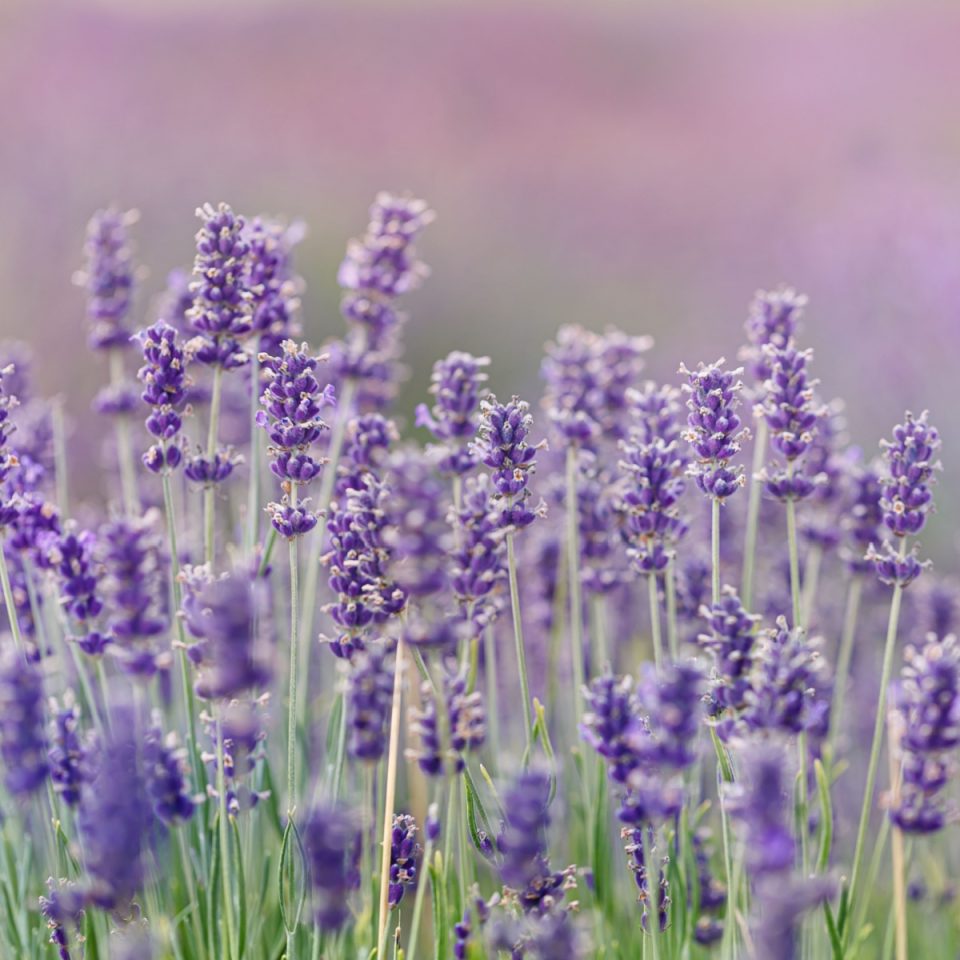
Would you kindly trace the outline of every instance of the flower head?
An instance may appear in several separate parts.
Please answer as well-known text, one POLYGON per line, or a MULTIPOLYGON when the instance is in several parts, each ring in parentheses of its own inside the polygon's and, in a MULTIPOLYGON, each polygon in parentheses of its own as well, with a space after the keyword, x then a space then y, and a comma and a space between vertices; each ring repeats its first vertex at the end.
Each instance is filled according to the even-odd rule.
POLYGON ((388 905, 392 910, 400 905, 406 887, 415 886, 417 881, 417 859, 422 849, 416 839, 417 827, 415 819, 409 815, 394 814, 392 827, 389 878, 388 905))
POLYGON ((317 924, 323 931, 334 932, 344 926, 350 916, 348 900, 351 891, 359 885, 360 832, 353 813, 342 807, 317 806, 312 810, 304 828, 304 840, 317 924))
POLYGON ((746 326, 748 344, 741 352, 740 358, 746 361, 750 372, 756 382, 761 384, 771 376, 770 354, 766 348, 773 347, 776 351, 785 347, 798 331, 799 323, 808 301, 807 297, 784 285, 774 290, 758 290, 751 304, 746 326))
POLYGON ((12 797, 21 797, 34 793, 45 783, 50 767, 48 758, 44 716, 44 699, 42 678, 37 666, 27 661, 19 651, 9 648, 4 651, 0 669, 0 751, 5 769, 4 784, 12 797))

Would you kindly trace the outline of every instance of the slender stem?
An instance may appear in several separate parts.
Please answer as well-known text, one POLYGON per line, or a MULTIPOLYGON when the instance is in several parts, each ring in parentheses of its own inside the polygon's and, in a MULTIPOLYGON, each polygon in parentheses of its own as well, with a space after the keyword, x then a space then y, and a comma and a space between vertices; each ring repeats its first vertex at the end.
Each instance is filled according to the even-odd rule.
MULTIPOLYGON (((892 670, 903 591, 902 584, 896 583, 893 590, 883 657, 874 728, 852 867, 850 877, 849 892, 850 912, 854 908, 856 901, 856 887, 863 858, 868 825, 873 805, 873 797, 883 738, 887 692, 892 670)), ((907 537, 902 537, 900 547, 900 558, 906 557, 907 537)), ((844 930, 844 944, 849 940, 851 929, 849 923, 844 930)))
POLYGON ((582 587, 580 575, 579 534, 579 510, 577 488, 577 448, 571 444, 566 451, 566 533, 568 586, 570 603, 570 619, 571 653, 573 669, 575 718, 578 722, 583 710, 582 702, 584 678, 583 619, 582 587))
POLYGON ((398 763, 405 644, 402 635, 397 642, 391 713, 390 730, 385 785, 380 880, 378 949, 378 956, 383 957, 386 946, 388 919, 388 901, 393 821, 398 763))
POLYGON ((712 604, 718 604, 720 597, 720 501, 714 497, 711 502, 711 570, 712 604))
POLYGON ((533 738, 531 714, 531 703, 523 637, 514 540, 513 531, 507 533, 506 539, 508 556, 508 570, 516 656, 521 689, 522 706, 528 761, 532 754, 533 746, 533 738))
POLYGON ((756 429, 747 513, 742 575, 742 601, 745 609, 751 609, 753 597, 753 586, 758 528, 762 488, 762 483, 755 478, 762 468, 766 449, 768 427, 765 420, 761 417, 756 429))
POLYGON ((339 799, 342 783, 342 777, 345 761, 347 733, 347 702, 345 697, 340 693, 341 701, 335 762, 332 778, 331 792, 334 802, 339 799))
POLYGON ((653 847, 650 834, 641 828, 642 841, 640 845, 641 857, 646 876, 648 897, 651 904, 651 908, 648 918, 648 926, 653 960, 659 960, 660 953, 659 949, 660 943, 660 879, 652 849, 648 857, 647 846, 653 847))
MULTIPOLYGON (((894 823, 892 827, 891 844, 896 944, 896 960, 908 960, 907 900, 906 893, 904 836, 901 830, 894 823)), ((896 711, 891 710, 888 715, 888 761, 892 803, 894 808, 898 807, 900 790, 899 749, 900 736, 896 711)))
POLYGON ((301 621, 308 634, 313 630, 321 555, 326 538, 327 512, 332 498, 347 425, 349 421, 357 386, 353 379, 348 379, 339 398, 333 423, 326 464, 321 481, 316 508, 319 515, 317 527, 314 533, 306 567, 301 621))
MULTIPOLYGON (((125 510, 128 516, 136 516, 139 512, 139 498, 137 488, 134 457, 129 428, 129 417, 125 414, 118 414, 115 419, 115 425, 118 461, 125 510)), ((111 385, 116 388, 122 388, 125 378, 122 349, 114 348, 109 351, 109 360, 111 385)))
POLYGON ((236 940, 234 929, 231 860, 224 763, 224 743, 221 713, 218 709, 216 724, 217 748, 217 782, 219 814, 218 818, 222 889, 224 913, 224 938, 226 949, 225 953, 227 957, 233 957, 236 940))
MULTIPOLYGON (((223 368, 217 364, 214 368, 206 453, 207 460, 211 465, 216 453, 222 390, 223 368)), ((216 486, 211 483, 204 488, 204 554, 205 562, 212 565, 215 554, 215 504, 216 486)))
MULTIPOLYGON (((426 875, 420 877, 417 886, 406 954, 406 960, 415 960, 418 944, 422 913, 423 903, 427 886, 426 875)), ((433 841, 428 839, 425 846, 422 862, 425 874, 433 858, 433 841)))
POLYGON ((665 587, 667 614, 667 622, 668 644, 671 658, 675 660, 679 659, 678 615, 677 610, 676 577, 676 556, 671 553, 665 572, 665 587))
POLYGON ((252 553, 259 540, 260 512, 260 428, 255 418, 259 409, 259 378, 260 374, 259 359, 260 337, 256 336, 253 341, 253 349, 250 364, 251 386, 250 437, 249 465, 248 517, 246 548, 248 553, 252 553))
POLYGON ((802 615, 798 541, 797 536, 796 509, 794 499, 789 499, 786 503, 791 599, 792 603, 792 620, 794 628, 803 628, 802 615))
POLYGON ((837 733, 841 727, 841 723, 854 641, 863 586, 863 576, 855 573, 851 579, 848 587, 842 632, 837 661, 828 741, 832 761, 837 733))
POLYGON ((495 772, 501 756, 500 749, 500 722, 498 702, 498 677, 496 643, 495 632, 491 626, 487 626, 484 631, 484 645, 489 738, 490 744, 490 751, 489 756, 491 771, 495 772))
POLYGON ((650 610, 652 639, 655 665, 659 671, 663 661, 659 596, 656 573, 647 574, 649 604, 650 610))
MULTIPOLYGON (((299 651, 299 621, 298 560, 298 539, 294 537, 289 544, 290 587, 290 641, 289 664, 287 779, 287 806, 288 816, 292 817, 296 808, 297 796, 297 734, 299 723, 297 706, 299 651)), ((295 482, 291 484, 290 500, 292 507, 296 508, 297 498, 297 486, 295 482)))
POLYGON ((0 538, 0 582, 9 625, 17 649, 22 655, 25 651, 24 644, 18 618, 17 609, 13 596, 2 538, 0 538))
POLYGON ((813 614, 813 606, 817 592, 823 555, 822 547, 814 542, 809 548, 806 558, 803 574, 801 596, 801 609, 802 623, 809 628, 813 614))

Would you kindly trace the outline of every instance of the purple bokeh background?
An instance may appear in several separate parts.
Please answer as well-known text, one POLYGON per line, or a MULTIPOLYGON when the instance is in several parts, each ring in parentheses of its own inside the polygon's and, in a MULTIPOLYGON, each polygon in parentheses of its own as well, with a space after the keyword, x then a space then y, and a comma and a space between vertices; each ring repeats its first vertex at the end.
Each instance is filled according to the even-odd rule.
POLYGON ((812 297, 805 328, 825 396, 845 396, 853 437, 870 450, 907 407, 930 407, 944 435, 947 478, 939 489, 941 551, 951 548, 957 511, 950 478, 960 469, 960 420, 954 413, 954 376, 960 356, 960 86, 960 6, 947 3, 802 4, 706 3, 285 3, 278 0, 233 4, 6 2, 0 10, 0 336, 28 339, 42 351, 42 388, 65 394, 79 424, 104 371, 86 355, 82 295, 71 283, 89 213, 108 202, 139 208, 138 253, 150 270, 138 303, 144 321, 170 267, 190 264, 196 205, 225 198, 240 210, 302 217, 311 228, 298 262, 308 284, 304 316, 309 338, 317 342, 341 330, 335 272, 346 238, 362 230, 372 195, 382 187, 424 195, 439 213, 420 248, 434 275, 411 300, 408 357, 414 374, 400 405, 406 415, 424 392, 432 359, 455 346, 492 355, 495 389, 533 393, 542 344, 563 321, 654 334, 653 375, 672 377, 679 362, 736 355, 745 309, 755 288, 789 281, 812 297))

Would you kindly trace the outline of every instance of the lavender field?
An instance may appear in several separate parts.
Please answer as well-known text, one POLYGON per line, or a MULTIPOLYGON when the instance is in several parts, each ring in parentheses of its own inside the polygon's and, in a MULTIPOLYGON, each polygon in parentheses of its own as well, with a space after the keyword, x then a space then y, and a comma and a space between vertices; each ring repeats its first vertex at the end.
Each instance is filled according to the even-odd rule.
POLYGON ((60 4, 12 4, 0 17, 0 106, 5 131, 0 236, 0 533, 0 958, 207 960, 421 958, 840 960, 959 956, 956 748, 960 745, 960 595, 953 474, 960 442, 948 362, 957 352, 960 237, 952 105, 954 9, 934 4, 665 6, 249 5, 60 4))

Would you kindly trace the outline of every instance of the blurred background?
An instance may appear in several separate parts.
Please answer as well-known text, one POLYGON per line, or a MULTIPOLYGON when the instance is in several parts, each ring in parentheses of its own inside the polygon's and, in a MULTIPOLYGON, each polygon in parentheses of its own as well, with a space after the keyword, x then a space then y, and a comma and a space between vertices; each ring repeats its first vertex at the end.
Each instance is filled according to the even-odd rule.
MULTIPOLYGON (((533 395, 542 344, 564 321, 654 334, 651 375, 672 378, 679 363, 736 356, 748 303, 756 287, 788 282, 811 295, 804 329, 826 397, 845 397, 852 435, 870 451, 906 408, 930 408, 944 435, 946 478, 937 494, 942 515, 958 518, 952 481, 960 466, 960 430, 954 380, 960 360, 960 76, 960 5, 912 0, 867 3, 771 2, 458 2, 214 0, 2 0, 0 15, 0 338, 23 338, 38 347, 40 386, 65 395, 75 421, 81 422, 106 373, 86 351, 83 293, 72 285, 89 214, 111 202, 143 212, 135 233, 140 259, 149 270, 138 301, 144 322, 170 268, 190 265, 197 204, 225 199, 240 211, 301 217, 310 226, 297 263, 307 282, 303 319, 311 342, 341 332, 335 272, 347 237, 361 233, 377 189, 408 190, 429 200, 439 216, 419 246, 434 275, 409 299, 408 360, 413 371, 399 411, 408 415, 425 392, 432 360, 454 347, 492 355, 495 389, 533 395)), ((941 550, 951 551, 954 525, 940 519, 941 550)))

